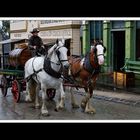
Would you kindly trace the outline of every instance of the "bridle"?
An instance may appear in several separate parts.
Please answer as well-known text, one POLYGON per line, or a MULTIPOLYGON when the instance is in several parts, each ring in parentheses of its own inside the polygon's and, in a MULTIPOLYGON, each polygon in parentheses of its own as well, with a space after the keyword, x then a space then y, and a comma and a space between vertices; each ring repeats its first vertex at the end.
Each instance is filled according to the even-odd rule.
POLYGON ((106 53, 106 49, 102 44, 102 46, 104 49, 103 53, 97 55, 97 48, 96 47, 98 44, 96 46, 95 45, 93 49, 96 56, 97 57, 103 55, 104 56, 105 51, 106 53))
POLYGON ((97 54, 97 48, 96 48, 98 44, 96 44, 93 48, 93 50, 92 50, 94 54, 93 53, 94 59, 96 64, 98 64, 98 56, 103 56, 104 58, 104 54, 106 50, 106 49, 102 44, 102 46, 104 49, 103 53, 99 54, 97 54))
POLYGON ((68 61, 68 59, 65 60, 61 59, 60 58, 60 53, 59 49, 65 46, 58 46, 60 47, 57 46, 54 50, 57 56, 60 63, 58 63, 51 61, 50 62, 54 64, 63 66, 62 63, 66 61, 68 61))

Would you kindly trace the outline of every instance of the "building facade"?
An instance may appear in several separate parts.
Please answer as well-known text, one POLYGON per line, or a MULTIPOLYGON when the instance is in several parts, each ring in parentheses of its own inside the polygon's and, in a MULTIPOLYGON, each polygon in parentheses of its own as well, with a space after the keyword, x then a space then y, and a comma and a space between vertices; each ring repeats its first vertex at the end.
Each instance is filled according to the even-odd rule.
POLYGON ((140 84, 140 36, 140 21, 111 21, 107 20, 109 21, 86 21, 84 25, 83 36, 83 43, 85 47, 86 45, 85 49, 83 46, 83 52, 85 52, 89 49, 90 45, 89 43, 92 38, 97 39, 95 38, 103 39, 104 46, 106 46, 107 50, 106 54, 105 55, 105 63, 103 67, 102 66, 102 71, 106 73, 121 72, 131 72, 135 74, 135 83, 136 85, 140 84))
MULTIPOLYGON (((2 44, 0 44, 0 54, 2 54, 2 44)), ((0 33, 0 43, 2 40, 2 35, 0 33)))
MULTIPOLYGON (((39 28, 40 32, 39 31, 39 36, 42 38, 44 43, 48 43, 57 39, 58 38, 64 38, 68 40, 67 45, 68 43, 69 55, 82 55, 86 54, 86 52, 90 50, 90 41, 93 39, 99 39, 103 40, 104 45, 107 49, 107 51, 105 55, 105 63, 103 67, 102 68, 102 72, 107 73, 120 72, 133 72, 135 75, 135 79, 136 85, 140 83, 139 81, 140 79, 140 21, 109 21, 111 20, 103 21, 78 21, 72 20, 74 21, 54 20, 40 20, 42 21, 34 20, 27 20, 29 21, 23 20, 14 20, 16 21, 11 21, 10 27, 11 31, 11 38, 12 40, 17 39, 27 39, 31 36, 30 31, 34 28, 39 28)), ((113 82, 113 77, 112 77, 105 83, 108 83, 108 81, 113 82)))
POLYGON ((82 36, 83 40, 83 46, 82 50, 83 54, 87 54, 85 53, 88 52, 90 49, 90 44, 91 40, 95 39, 99 39, 102 40, 103 38, 103 21, 83 21, 83 31, 82 29, 83 33, 83 38, 82 36))
POLYGON ((72 54, 77 55, 81 55, 81 46, 80 35, 80 31, 81 21, 77 21, 73 20, 74 21, 55 20, 39 20, 41 21, 35 20, 14 20, 16 21, 11 21, 10 26, 11 38, 12 40, 17 39, 28 39, 31 35, 30 31, 34 28, 38 28, 40 30, 39 35, 43 40, 43 43, 46 44, 56 40, 56 39, 63 38, 67 40, 67 46, 69 50, 69 55, 72 54))
POLYGON ((103 36, 104 44, 107 48, 106 61, 104 69, 106 71, 118 71, 133 72, 135 75, 135 81, 136 85, 139 84, 140 76, 140 21, 107 21, 103 22, 103 36))

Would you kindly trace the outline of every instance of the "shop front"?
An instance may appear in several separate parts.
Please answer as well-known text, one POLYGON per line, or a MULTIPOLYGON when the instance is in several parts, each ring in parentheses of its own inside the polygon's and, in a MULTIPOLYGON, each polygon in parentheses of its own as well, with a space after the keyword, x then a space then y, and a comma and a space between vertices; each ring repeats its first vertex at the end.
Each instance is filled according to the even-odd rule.
POLYGON ((138 83, 140 83, 140 77, 139 79, 140 72, 139 65, 140 67, 139 58, 139 34, 139 30, 138 21, 105 21, 103 24, 103 36, 104 44, 107 48, 106 58, 106 62, 104 66, 104 72, 111 76, 112 77, 111 80, 107 80, 109 81, 107 82, 111 84, 115 87, 130 89, 135 89, 138 87, 138 83))

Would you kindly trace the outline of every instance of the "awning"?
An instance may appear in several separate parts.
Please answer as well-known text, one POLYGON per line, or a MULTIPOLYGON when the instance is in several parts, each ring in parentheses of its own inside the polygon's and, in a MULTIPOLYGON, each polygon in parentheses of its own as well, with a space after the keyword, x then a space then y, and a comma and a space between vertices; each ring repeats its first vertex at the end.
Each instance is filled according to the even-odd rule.
POLYGON ((1 41, 0 44, 6 44, 14 42, 18 42, 26 39, 16 39, 12 40, 10 39, 6 39, 8 40, 1 41))

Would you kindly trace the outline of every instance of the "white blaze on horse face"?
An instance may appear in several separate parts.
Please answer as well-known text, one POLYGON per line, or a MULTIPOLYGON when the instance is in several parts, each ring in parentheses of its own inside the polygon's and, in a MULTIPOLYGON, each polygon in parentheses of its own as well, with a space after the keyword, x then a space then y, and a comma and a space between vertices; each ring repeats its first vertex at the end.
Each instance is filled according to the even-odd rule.
POLYGON ((58 44, 58 46, 64 46, 65 41, 64 43, 64 41, 59 41, 58 44))
POLYGON ((102 45, 98 45, 96 46, 97 50, 97 56, 99 65, 102 65, 104 62, 104 47, 102 45))
POLYGON ((69 63, 70 62, 66 61, 67 59, 68 61, 67 54, 68 49, 65 47, 60 47, 59 49, 60 53, 60 57, 59 55, 60 59, 61 63, 62 62, 62 65, 65 66, 67 65, 68 67, 69 63), (64 59, 65 61, 63 61, 64 59), (62 60, 62 61, 61 61, 61 60, 62 60))

